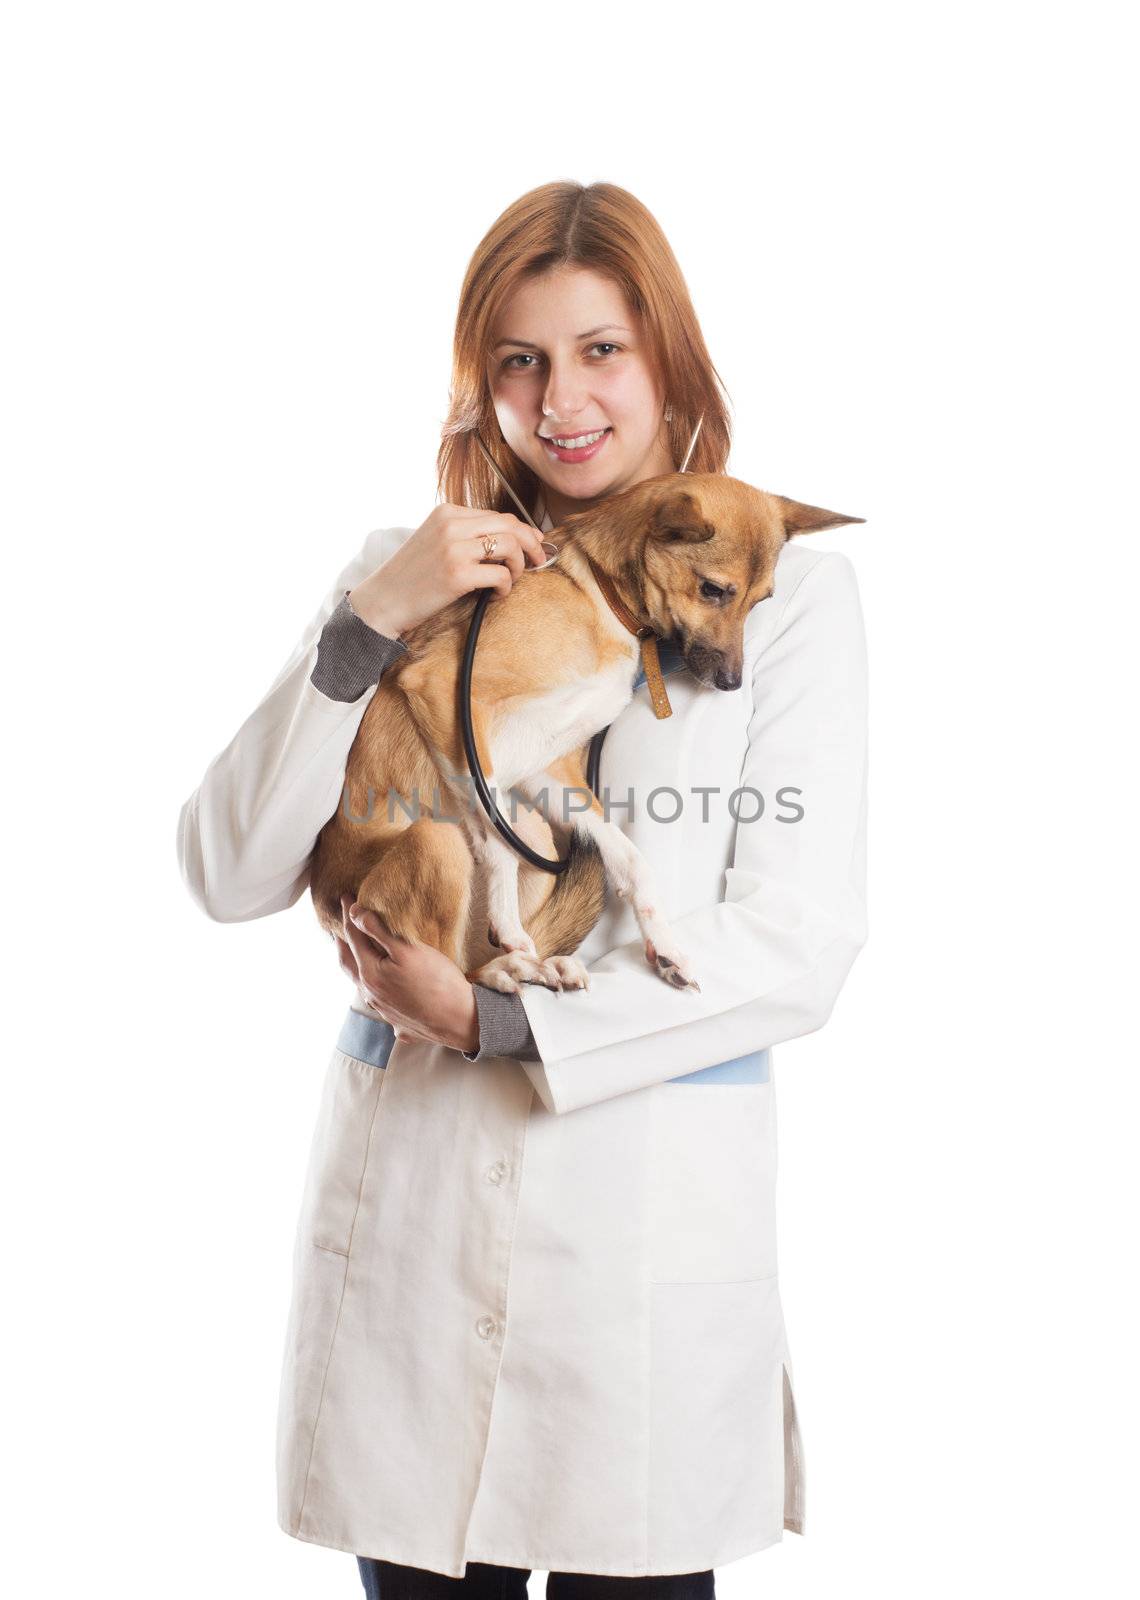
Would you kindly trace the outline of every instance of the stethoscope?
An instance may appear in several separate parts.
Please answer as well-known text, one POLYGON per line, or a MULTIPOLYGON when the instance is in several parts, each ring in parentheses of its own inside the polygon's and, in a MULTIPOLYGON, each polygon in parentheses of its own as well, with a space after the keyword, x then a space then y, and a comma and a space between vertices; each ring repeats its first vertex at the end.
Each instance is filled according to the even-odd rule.
MULTIPOLYGON (((490 587, 480 590, 473 609, 460 668, 459 687, 460 719, 466 758, 481 804, 501 836, 531 865, 553 873, 564 871, 571 857, 549 860, 537 852, 513 830, 498 809, 479 762, 471 719, 471 685, 476 646, 487 604, 496 592, 490 587)), ((495 475, 522 515, 541 536, 542 532, 476 431, 472 436, 495 475)), ((601 750, 608 725, 592 735, 587 764, 587 780, 594 795, 598 798, 601 750)), ((703 413, 696 425, 679 472, 687 471, 703 421, 703 413)), ((544 570, 556 562, 561 551, 548 540, 542 539, 544 547, 555 551, 547 561, 536 567, 523 569, 534 572, 544 570)))

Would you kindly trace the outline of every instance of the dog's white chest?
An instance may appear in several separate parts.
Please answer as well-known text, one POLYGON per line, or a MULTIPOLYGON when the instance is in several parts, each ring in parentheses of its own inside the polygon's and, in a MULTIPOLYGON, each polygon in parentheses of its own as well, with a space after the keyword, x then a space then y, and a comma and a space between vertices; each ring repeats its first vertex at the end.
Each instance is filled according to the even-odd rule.
POLYGON ((522 705, 510 708, 496 729, 492 745, 495 781, 503 788, 543 772, 550 763, 566 753, 581 747, 597 730, 608 725, 630 702, 637 661, 626 659, 581 682, 556 687, 522 705))

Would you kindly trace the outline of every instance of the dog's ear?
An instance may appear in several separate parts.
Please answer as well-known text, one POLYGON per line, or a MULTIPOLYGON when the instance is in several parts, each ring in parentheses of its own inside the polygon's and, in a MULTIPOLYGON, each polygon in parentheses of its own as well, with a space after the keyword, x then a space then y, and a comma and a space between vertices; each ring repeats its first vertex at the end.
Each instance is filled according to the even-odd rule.
POLYGON ((802 503, 780 495, 772 495, 781 515, 787 539, 799 534, 808 533, 846 524, 866 522, 864 518, 846 515, 802 503))
POLYGON ((649 536, 667 542, 705 542, 713 537, 715 530, 702 516, 699 503, 694 495, 687 491, 682 490, 669 493, 656 503, 649 530, 649 536))

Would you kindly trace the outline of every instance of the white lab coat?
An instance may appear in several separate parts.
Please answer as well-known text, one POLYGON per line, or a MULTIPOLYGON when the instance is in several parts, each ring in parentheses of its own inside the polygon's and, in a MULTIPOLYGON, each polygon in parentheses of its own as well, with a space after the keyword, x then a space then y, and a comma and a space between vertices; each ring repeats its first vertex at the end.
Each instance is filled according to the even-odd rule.
MULTIPOLYGON (((863 625, 852 563, 795 539, 780 552, 773 596, 748 614, 743 687, 731 693, 701 687, 683 670, 666 678, 673 716, 656 720, 644 685, 608 730, 600 770, 618 821, 653 865, 667 917, 701 984, 700 992, 670 990, 649 968, 630 908, 615 898, 580 950, 592 979, 587 993, 522 990, 541 1063, 494 1057, 473 1063, 446 1047, 399 1041, 382 1069, 332 1050, 296 1230, 293 1295, 281 1377, 277 1464, 280 1527, 298 1539, 461 1577, 468 1562, 625 1576, 708 1570, 762 1549, 803 1525, 803 1464, 776 1270, 774 1081, 670 1080, 820 1028, 865 937, 866 670, 863 625), (616 807, 634 788, 635 814, 616 807)), ((306 889, 308 852, 339 801, 347 755, 373 688, 351 704, 330 701, 309 683, 320 627, 342 595, 411 534, 400 528, 374 531, 336 580, 270 692, 209 769, 180 816, 179 854, 190 891, 212 918, 241 921, 290 907, 306 889)))

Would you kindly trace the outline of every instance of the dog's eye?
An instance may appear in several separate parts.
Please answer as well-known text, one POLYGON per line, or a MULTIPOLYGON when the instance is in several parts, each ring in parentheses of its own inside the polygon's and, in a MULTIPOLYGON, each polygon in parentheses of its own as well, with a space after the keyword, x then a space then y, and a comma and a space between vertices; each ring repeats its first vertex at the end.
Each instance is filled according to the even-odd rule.
POLYGON ((724 588, 708 580, 701 582, 700 592, 703 597, 715 600, 724 596, 726 592, 724 588))

